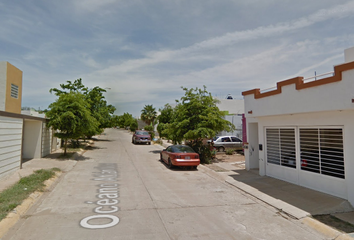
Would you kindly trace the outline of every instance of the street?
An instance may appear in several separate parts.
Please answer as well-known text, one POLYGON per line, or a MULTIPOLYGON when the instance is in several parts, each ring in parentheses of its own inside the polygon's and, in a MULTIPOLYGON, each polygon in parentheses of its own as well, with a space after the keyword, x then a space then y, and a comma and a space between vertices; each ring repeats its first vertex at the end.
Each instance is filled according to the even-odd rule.
POLYGON ((309 239, 313 240, 325 238, 299 222, 283 215, 274 208, 205 173, 202 165, 196 170, 174 168, 170 171, 159 159, 159 153, 164 147, 157 145, 132 145, 131 140, 131 134, 125 130, 107 129, 95 143, 91 149, 87 151, 71 171, 64 173, 59 181, 52 191, 46 192, 43 196, 1 240, 9 240, 31 239, 35 240, 80 239, 130 239, 134 240, 161 239, 267 239, 309 239))

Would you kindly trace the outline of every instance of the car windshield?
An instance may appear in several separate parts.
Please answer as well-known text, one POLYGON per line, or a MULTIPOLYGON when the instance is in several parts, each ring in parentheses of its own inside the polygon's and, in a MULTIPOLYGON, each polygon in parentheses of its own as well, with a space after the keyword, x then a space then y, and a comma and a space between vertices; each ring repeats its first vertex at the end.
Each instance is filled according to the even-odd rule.
POLYGON ((183 145, 176 145, 178 146, 174 146, 174 149, 173 147, 174 152, 179 153, 195 153, 195 152, 191 147, 183 145))
POLYGON ((138 131, 137 130, 136 135, 149 135, 149 133, 145 131, 138 131))

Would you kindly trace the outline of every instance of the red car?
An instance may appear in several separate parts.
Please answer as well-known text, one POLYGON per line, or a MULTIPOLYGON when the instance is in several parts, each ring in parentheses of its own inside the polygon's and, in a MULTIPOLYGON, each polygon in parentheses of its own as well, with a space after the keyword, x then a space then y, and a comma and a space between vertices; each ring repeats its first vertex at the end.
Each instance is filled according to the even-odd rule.
POLYGON ((195 169, 197 169, 197 167, 200 163, 199 154, 195 152, 192 148, 186 145, 172 145, 164 149, 160 154, 160 160, 166 163, 168 167, 168 168, 172 168, 174 166, 190 166, 194 168, 195 169))
POLYGON ((140 130, 136 130, 132 137, 132 142, 133 144, 140 143, 146 143, 150 145, 151 143, 151 136, 148 131, 140 130))

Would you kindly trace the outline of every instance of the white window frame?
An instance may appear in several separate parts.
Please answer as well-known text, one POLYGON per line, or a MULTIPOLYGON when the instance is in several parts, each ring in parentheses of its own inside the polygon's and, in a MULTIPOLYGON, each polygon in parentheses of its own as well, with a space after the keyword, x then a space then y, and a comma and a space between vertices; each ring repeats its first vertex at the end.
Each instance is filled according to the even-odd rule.
MULTIPOLYGON (((271 164, 275 166, 285 167, 289 169, 296 169, 298 164, 297 163, 297 145, 297 138, 298 138, 297 134, 298 132, 296 127, 292 126, 287 126, 279 127, 273 126, 275 127, 266 127, 265 130, 265 147, 266 153, 265 151, 266 162, 267 164, 271 164), (293 145, 294 148, 288 153, 287 154, 289 159, 284 159, 282 153, 282 151, 279 152, 279 164, 277 164, 271 161, 268 161, 268 155, 270 151, 269 144, 267 136, 267 132, 268 128, 270 130, 279 130, 279 138, 280 136, 280 131, 283 129, 289 130, 293 130, 294 134, 294 140, 293 145), (293 156, 290 155, 294 154, 293 155, 293 156)), ((279 142, 279 143, 279 151, 281 148, 280 149, 281 142, 279 142)))
MULTIPOLYGON (((304 127, 302 126, 298 126, 298 143, 299 153, 298 158, 300 158, 300 163, 299 167, 302 172, 310 172, 312 171, 305 170, 303 158, 301 160, 302 155, 301 154, 301 135, 300 133, 301 129, 317 129, 318 131, 322 129, 337 129, 342 131, 342 145, 343 165, 343 173, 342 177, 336 176, 331 175, 333 174, 325 174, 321 166, 322 162, 320 151, 321 149, 321 145, 320 141, 318 144, 319 148, 319 172, 312 172, 313 174, 317 174, 322 176, 333 177, 337 178, 338 179, 345 179, 345 165, 344 146, 344 130, 343 126, 308 126, 304 127)), ((341 175, 337 173, 336 173, 335 175, 341 175)), ((309 163, 305 163, 305 164, 309 165, 309 163)))

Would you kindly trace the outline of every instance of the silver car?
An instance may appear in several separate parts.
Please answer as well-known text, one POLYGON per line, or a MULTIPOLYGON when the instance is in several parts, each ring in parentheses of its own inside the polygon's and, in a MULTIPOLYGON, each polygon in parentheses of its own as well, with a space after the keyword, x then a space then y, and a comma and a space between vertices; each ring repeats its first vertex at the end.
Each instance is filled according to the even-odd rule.
MULTIPOLYGON (((243 144, 242 140, 235 136, 221 136, 213 138, 213 143, 218 152, 225 151, 225 149, 233 149, 237 151, 239 151, 243 150, 243 144)), ((211 140, 207 141, 210 142, 211 142, 211 140)))

